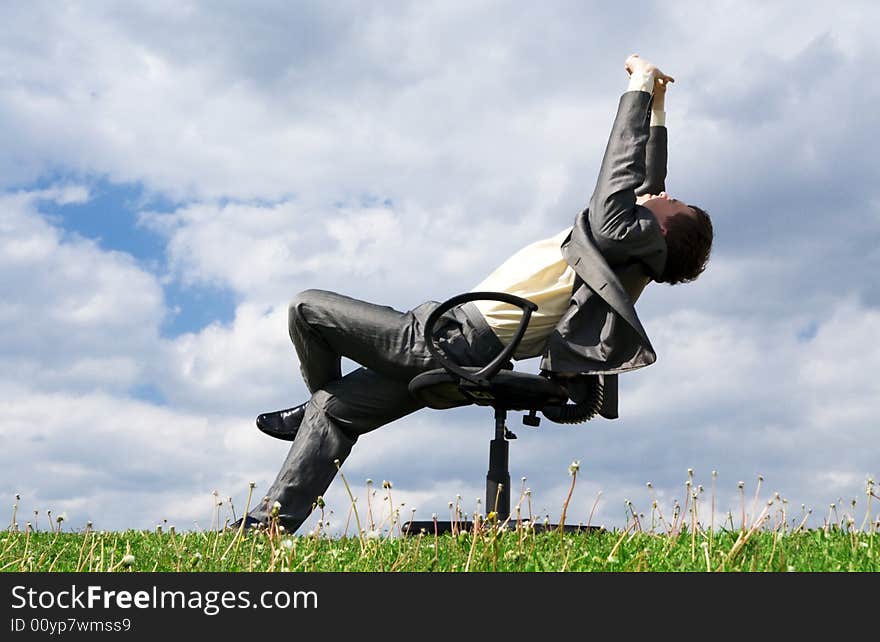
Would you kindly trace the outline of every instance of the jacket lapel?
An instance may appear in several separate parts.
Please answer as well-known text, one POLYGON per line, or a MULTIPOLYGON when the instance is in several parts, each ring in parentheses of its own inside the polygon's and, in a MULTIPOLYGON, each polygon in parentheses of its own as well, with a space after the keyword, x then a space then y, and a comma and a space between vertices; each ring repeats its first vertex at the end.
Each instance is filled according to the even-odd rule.
POLYGON ((628 296, 618 278, 599 251, 590 242, 573 244, 571 234, 563 243, 561 247, 562 253, 567 262, 591 289, 599 296, 635 330, 647 347, 653 350, 645 330, 637 316, 628 296))

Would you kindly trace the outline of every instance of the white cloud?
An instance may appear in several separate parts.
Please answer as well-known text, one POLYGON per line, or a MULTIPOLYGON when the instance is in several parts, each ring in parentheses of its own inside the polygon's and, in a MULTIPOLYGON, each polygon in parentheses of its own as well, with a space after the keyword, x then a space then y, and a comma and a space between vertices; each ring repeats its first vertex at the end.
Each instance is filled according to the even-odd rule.
POLYGON ((186 333, 163 345, 162 377, 157 383, 171 402, 178 406, 229 411, 239 410, 255 416, 263 405, 279 403, 286 407, 300 403, 307 394, 304 385, 298 381, 299 370, 295 352, 287 334, 287 304, 266 311, 251 304, 241 304, 236 310, 235 319, 227 326, 212 324, 197 333, 186 333))
MULTIPOLYGON (((226 449, 225 439, 246 428, 240 418, 228 415, 217 416, 188 413, 104 394, 35 393, 26 388, 4 383, 0 389, 0 405, 4 419, 0 426, 0 439, 4 452, 3 493, 21 493, 28 515, 32 507, 57 513, 66 510, 71 517, 70 526, 80 528, 90 519, 99 528, 151 527, 165 518, 175 519, 182 527, 195 518, 205 527, 211 493, 217 486, 230 493, 247 489, 247 462, 253 462, 255 452, 226 449), (177 500, 177 513, 168 512, 177 500)), ((264 441, 262 455, 271 450, 264 441)))
POLYGON ((0 297, 3 303, 0 307, 0 351, 7 366, 6 373, 17 372, 34 385, 62 385, 77 388, 108 385, 125 387, 135 382, 141 370, 136 358, 146 353, 157 343, 157 327, 165 314, 162 290, 154 276, 142 270, 128 254, 101 250, 92 240, 66 235, 38 212, 39 200, 52 199, 61 202, 79 202, 87 197, 81 188, 66 188, 52 191, 11 193, 0 197, 0 297))

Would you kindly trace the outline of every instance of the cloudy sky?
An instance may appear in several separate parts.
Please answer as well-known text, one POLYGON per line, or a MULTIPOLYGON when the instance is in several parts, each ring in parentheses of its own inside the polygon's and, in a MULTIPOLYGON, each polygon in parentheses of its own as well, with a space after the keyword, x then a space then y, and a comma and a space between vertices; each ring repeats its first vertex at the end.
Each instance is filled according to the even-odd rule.
MULTIPOLYGON (((825 515, 830 503, 857 498, 863 516, 865 478, 880 476, 880 281, 880 176, 872 147, 880 124, 875 3, 752 2, 586 3, 582 2, 254 3, 153 1, 4 3, 0 17, 0 494, 11 505, 20 492, 22 513, 66 511, 70 527, 149 528, 165 519, 181 528, 210 523, 214 489, 242 508, 250 480, 266 491, 286 453, 286 444, 261 435, 252 424, 257 413, 301 403, 307 395, 286 330, 286 303, 301 290, 318 287, 403 310, 470 290, 514 251, 569 227, 591 194, 619 96, 626 86, 623 59, 637 51, 677 78, 667 97, 670 192, 711 212, 717 234, 710 267, 693 285, 649 285, 637 307, 658 354, 657 364, 621 377, 620 419, 565 427, 546 422, 535 432, 513 417, 512 473, 527 476, 535 509, 558 514, 568 486, 567 464, 578 458, 582 467, 569 516, 583 521, 601 490, 596 522, 621 524, 627 499, 650 513, 649 480, 666 512, 683 494, 688 467, 706 488, 715 469, 720 503, 738 507, 737 481, 744 480, 749 497, 763 474, 762 497, 778 490, 799 513, 801 502, 825 515)), ((468 511, 483 492, 491 412, 468 408, 415 413, 360 439, 343 470, 362 495, 365 479, 393 480, 395 497, 427 519, 460 493, 468 511)), ((348 508, 338 481, 327 495, 338 521, 348 508)), ((536 372, 536 359, 517 363, 517 369, 536 372)))

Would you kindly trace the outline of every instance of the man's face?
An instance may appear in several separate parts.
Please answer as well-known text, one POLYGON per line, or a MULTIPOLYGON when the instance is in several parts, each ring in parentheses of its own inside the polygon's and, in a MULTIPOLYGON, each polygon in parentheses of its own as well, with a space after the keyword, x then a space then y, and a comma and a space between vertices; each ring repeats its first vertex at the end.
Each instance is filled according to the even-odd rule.
POLYGON ((665 236, 667 231, 667 221, 672 217, 678 214, 683 214, 689 216, 696 216, 696 212, 684 203, 676 199, 672 198, 664 191, 657 195, 648 194, 637 197, 637 203, 649 209, 658 221, 660 225, 662 234, 665 236))

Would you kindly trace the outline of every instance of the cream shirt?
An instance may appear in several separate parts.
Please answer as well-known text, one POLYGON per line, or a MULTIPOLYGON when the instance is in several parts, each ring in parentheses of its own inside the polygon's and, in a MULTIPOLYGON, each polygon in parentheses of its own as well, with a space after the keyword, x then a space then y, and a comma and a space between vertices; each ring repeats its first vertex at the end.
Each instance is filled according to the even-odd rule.
MULTIPOLYGON (((533 312, 523 339, 514 355, 514 359, 525 359, 542 355, 546 338, 553 330, 569 305, 576 274, 563 258, 560 246, 573 227, 567 227, 553 237, 533 243, 518 251, 475 287, 471 291, 507 292, 527 299, 538 305, 538 310, 533 312)), ((514 305, 493 301, 473 301, 504 345, 510 343, 522 317, 522 310, 514 305)), ((631 74, 627 91, 646 91, 653 94, 654 74, 631 74)), ((651 126, 665 126, 665 112, 653 109, 651 116, 651 126)))
MULTIPOLYGON (((560 246, 572 228, 568 226, 553 237, 532 243, 514 254, 471 291, 507 292, 527 299, 538 305, 538 310, 533 312, 523 339, 514 355, 515 359, 524 359, 542 355, 546 338, 555 327, 569 304, 575 277, 575 273, 562 256, 560 246)), ((489 325, 505 346, 510 343, 522 317, 522 311, 518 306, 496 301, 474 301, 489 325)))

